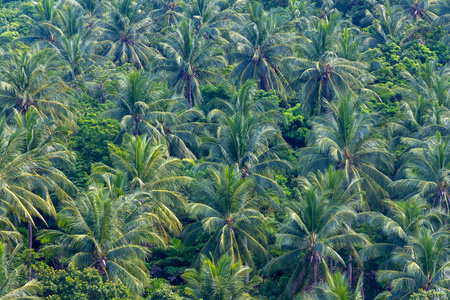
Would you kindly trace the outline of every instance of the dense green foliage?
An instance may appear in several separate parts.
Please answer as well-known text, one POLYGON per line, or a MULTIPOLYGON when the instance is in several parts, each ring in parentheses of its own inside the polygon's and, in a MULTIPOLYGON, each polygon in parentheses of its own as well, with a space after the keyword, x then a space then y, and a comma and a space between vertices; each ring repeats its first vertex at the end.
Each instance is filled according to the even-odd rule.
POLYGON ((0 300, 13 299, 146 299, 150 300, 217 299, 342 299, 434 300, 450 299, 450 1, 446 0, 92 0, 0 0, 0 300))

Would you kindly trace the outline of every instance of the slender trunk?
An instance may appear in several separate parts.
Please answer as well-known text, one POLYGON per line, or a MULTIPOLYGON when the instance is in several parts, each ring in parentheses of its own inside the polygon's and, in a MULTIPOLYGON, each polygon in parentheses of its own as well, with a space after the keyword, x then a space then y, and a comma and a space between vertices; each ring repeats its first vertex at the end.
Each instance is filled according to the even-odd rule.
POLYGON ((188 82, 188 92, 189 104, 189 108, 192 108, 193 107, 192 98, 192 94, 191 81, 189 77, 188 82))
POLYGON ((352 259, 352 255, 349 255, 348 271, 349 284, 351 288, 352 286, 352 262, 351 264, 352 259))
MULTIPOLYGON (((353 273, 352 264, 352 256, 350 253, 349 257, 348 270, 349 286, 352 287, 352 271, 353 273)), ((352 224, 351 220, 349 223, 349 228, 351 228, 352 224)))
MULTIPOLYGON (((447 224, 447 218, 444 218, 443 227, 446 228, 447 224)), ((447 250, 446 255, 446 261, 450 260, 449 259, 449 254, 447 250)), ((448 240, 447 238, 445 242, 446 244, 447 246, 448 244, 448 240)), ((445 213, 448 214, 447 210, 445 208, 445 213)))
POLYGON ((324 81, 325 97, 328 103, 331 103, 332 100, 331 97, 328 87, 328 79, 327 77, 324 81))
POLYGON ((314 286, 317 286, 318 280, 318 264, 316 259, 314 257, 313 261, 313 265, 314 279, 314 286))
POLYGON ((33 234, 32 229, 33 229, 31 221, 29 221, 28 224, 28 248, 31 249, 33 248, 33 234))
POLYGON ((265 74, 264 77, 265 90, 267 93, 270 89, 270 86, 269 79, 267 74, 265 74))
POLYGON ((330 266, 329 265, 330 273, 333 274, 333 260, 330 256, 329 264, 330 266))
MULTIPOLYGON (((247 238, 245 235, 243 241, 246 249, 248 250, 248 243, 247 238)), ((246 282, 249 282, 249 275, 250 275, 248 271, 246 274, 246 282)))
POLYGON ((138 127, 139 123, 139 119, 140 118, 136 117, 135 124, 135 136, 138 136, 139 134, 138 127))

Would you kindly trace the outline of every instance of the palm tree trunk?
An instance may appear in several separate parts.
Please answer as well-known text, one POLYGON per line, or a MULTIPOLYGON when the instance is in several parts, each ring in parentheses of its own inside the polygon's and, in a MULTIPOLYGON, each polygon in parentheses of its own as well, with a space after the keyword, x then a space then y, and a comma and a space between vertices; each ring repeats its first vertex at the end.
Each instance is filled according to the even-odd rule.
POLYGON ((313 261, 313 265, 314 281, 314 286, 317 286, 318 280, 318 264, 316 259, 314 257, 313 261))
POLYGON ((32 241, 33 243, 33 236, 32 229, 33 229, 31 221, 29 221, 28 224, 28 248, 31 249, 33 248, 32 241))
MULTIPOLYGON (((446 228, 447 224, 447 218, 444 218, 443 224, 444 226, 442 227, 446 228)), ((449 259, 449 254, 447 250, 446 255, 446 261, 450 260, 449 259)), ((446 209, 445 208, 444 210, 447 215, 448 213, 446 209)), ((448 239, 446 239, 445 243, 448 244, 448 239)))
POLYGON ((188 82, 188 92, 189 104, 189 108, 192 108, 193 106, 192 100, 192 96, 191 81, 189 77, 188 82))
POLYGON ((352 262, 351 264, 352 259, 352 255, 349 255, 348 271, 349 285, 351 288, 352 286, 352 262))
MULTIPOLYGON (((247 238, 245 235, 243 241, 246 249, 248 250, 248 243, 247 238)), ((246 277, 246 282, 249 282, 249 272, 247 272, 246 277)))
POLYGON ((139 122, 137 118, 136 117, 135 124, 135 136, 138 136, 139 134, 138 128, 139 122))
POLYGON ((330 256, 329 265, 330 265, 329 268, 331 274, 333 274, 333 260, 330 256))
POLYGON ((328 103, 331 103, 332 100, 331 97, 328 87, 328 79, 327 77, 324 81, 325 95, 325 97, 328 103))
MULTIPOLYGON (((349 286, 352 287, 352 271, 353 273, 352 266, 352 256, 350 253, 349 257, 348 270, 349 286)), ((352 223, 350 220, 349 224, 349 228, 351 228, 352 223)))
POLYGON ((269 79, 267 74, 265 74, 264 77, 265 90, 267 93, 270 89, 270 86, 269 79))

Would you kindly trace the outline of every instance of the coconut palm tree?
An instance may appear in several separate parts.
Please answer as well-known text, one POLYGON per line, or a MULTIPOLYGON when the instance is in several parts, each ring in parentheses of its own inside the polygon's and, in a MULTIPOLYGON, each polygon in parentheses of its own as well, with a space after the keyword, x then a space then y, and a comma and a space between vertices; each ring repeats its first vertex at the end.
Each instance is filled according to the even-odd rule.
POLYGON ((42 289, 41 285, 35 280, 28 281, 24 284, 21 284, 21 280, 27 273, 26 266, 21 265, 14 267, 14 258, 18 253, 20 249, 20 245, 13 249, 12 253, 8 253, 7 246, 0 242, 0 300, 39 300, 41 297, 36 296, 41 293, 42 289))
POLYGON ((158 46, 161 51, 162 56, 160 56, 154 71, 162 75, 169 88, 175 88, 177 92, 184 95, 188 101, 190 108, 201 103, 202 101, 200 86, 215 83, 224 82, 225 80, 219 70, 225 66, 225 60, 223 56, 223 52, 218 46, 223 42, 222 39, 206 39, 196 34, 193 21, 182 20, 177 26, 173 25, 169 28, 165 40, 158 46))
POLYGON ((178 24, 180 22, 185 18, 183 14, 185 8, 186 2, 179 0, 159 0, 157 1, 153 1, 152 4, 151 9, 148 15, 154 22, 157 27, 157 31, 159 31, 174 24, 178 24))
POLYGON ((401 8, 403 12, 411 21, 413 24, 419 20, 423 20, 431 24, 438 16, 432 11, 434 6, 439 5, 441 1, 431 0, 402 0, 397 7, 401 8))
POLYGON ((318 61, 323 56, 329 52, 334 52, 338 43, 339 37, 339 33, 342 23, 340 14, 335 13, 328 17, 326 16, 322 19, 318 19, 316 24, 313 25, 309 31, 306 31, 305 36, 300 37, 297 46, 298 46, 303 57, 313 61, 318 61))
POLYGON ((250 177, 243 177, 237 165, 233 166, 218 166, 214 168, 210 167, 206 170, 207 178, 196 183, 192 193, 192 199, 196 201, 188 206, 191 214, 197 217, 197 222, 191 224, 186 227, 183 234, 185 242, 189 244, 193 244, 201 233, 205 233, 210 237, 199 253, 206 255, 210 252, 214 260, 229 252, 234 262, 242 262, 254 269, 255 266, 253 256, 264 262, 268 261, 269 255, 266 249, 267 239, 262 228, 264 217, 258 209, 261 205, 272 201, 270 192, 257 193, 254 179, 250 177))
POLYGON ((201 258, 202 263, 199 271, 193 269, 189 269, 184 272, 182 278, 187 282, 187 293, 195 300, 207 299, 216 300, 232 300, 230 299, 242 300, 253 299, 249 293, 261 280, 257 277, 253 277, 251 280, 247 280, 248 275, 251 271, 250 267, 242 266, 240 262, 234 262, 232 255, 225 254, 216 262, 207 258, 203 254, 201 258))
POLYGON ((18 41, 23 41, 24 43, 31 44, 37 43, 39 46, 46 47, 51 46, 62 33, 62 32, 58 25, 58 16, 64 1, 44 0, 39 2, 32 1, 33 6, 35 9, 34 20, 31 16, 23 15, 22 17, 30 29, 30 33, 25 37, 21 37, 18 41))
POLYGON ((319 169, 316 173, 310 172, 306 177, 300 176, 296 179, 300 189, 316 189, 320 193, 326 197, 330 204, 336 205, 336 206, 349 204, 358 200, 361 193, 357 192, 357 185, 362 180, 353 180, 349 183, 346 182, 344 171, 337 169, 331 166, 323 172, 319 169))
POLYGON ((201 148, 209 153, 208 160, 212 163, 224 163, 228 165, 237 164, 247 176, 255 177, 258 185, 264 189, 274 189, 283 194, 278 184, 273 179, 275 171, 284 172, 291 170, 290 162, 280 159, 278 155, 289 148, 281 135, 278 124, 284 122, 284 118, 275 108, 275 103, 267 99, 258 101, 254 98, 255 86, 253 82, 247 82, 230 102, 218 99, 210 103, 211 110, 208 115, 208 123, 196 129, 200 134, 201 148))
POLYGON ((194 26, 197 30, 197 34, 205 38, 210 39, 218 38, 216 37, 221 34, 221 32, 228 28, 230 23, 230 18, 235 14, 233 10, 229 8, 230 4, 225 0, 216 0, 212 1, 200 0, 190 0, 187 4, 184 12, 187 19, 194 20, 194 26))
POLYGON ((400 145, 403 138, 407 137, 420 140, 429 138, 440 132, 447 136, 448 131, 447 126, 450 120, 450 111, 445 107, 439 106, 435 100, 428 98, 430 94, 418 94, 413 91, 408 91, 401 89, 404 99, 400 104, 398 112, 395 118, 388 124, 392 137, 389 143, 389 147, 393 150, 400 145))
MULTIPOLYGON (((36 108, 32 107, 24 115, 15 110, 14 113, 14 126, 12 130, 22 132, 24 136, 22 153, 36 165, 33 172, 45 180, 45 185, 41 186, 36 186, 33 191, 38 194, 45 195, 48 190, 54 193, 60 199, 68 199, 76 193, 76 188, 66 176, 63 171, 69 171, 73 168, 73 164, 75 160, 74 154, 67 149, 63 141, 68 138, 69 130, 61 125, 57 126, 54 121, 40 114, 36 108)), ((32 248, 32 229, 33 223, 29 221, 29 248, 32 248)))
POLYGON ((405 177, 394 182, 394 186, 402 189, 403 195, 410 196, 418 194, 425 199, 432 203, 441 205, 447 213, 449 210, 449 204, 450 198, 448 185, 450 181, 449 173, 450 145, 447 138, 442 137, 438 131, 435 136, 423 141, 411 138, 405 138, 401 141, 412 148, 401 157, 403 164, 397 172, 405 177))
POLYGON ((67 3, 61 8, 57 10, 57 16, 55 22, 63 35, 70 38, 77 34, 82 34, 85 32, 90 32, 94 27, 90 24, 86 27, 87 17, 82 7, 78 6, 76 2, 71 3, 67 3))
POLYGON ((91 18, 100 16, 103 9, 102 5, 100 0, 75 0, 83 9, 88 15, 91 18))
POLYGON ((351 97, 343 97, 337 105, 333 103, 328 105, 329 113, 314 119, 309 142, 311 146, 300 150, 299 165, 303 166, 304 171, 326 168, 331 165, 343 171, 348 185, 353 179, 362 180, 358 185, 360 190, 365 192, 364 198, 366 208, 378 209, 382 207, 383 201, 388 195, 387 190, 392 180, 386 175, 393 172, 393 155, 387 151, 387 143, 382 139, 373 135, 376 131, 375 127, 377 120, 373 113, 367 114, 358 112, 355 108, 351 97))
POLYGON ((68 257, 71 265, 80 268, 92 267, 97 269, 102 276, 113 281, 120 280, 132 294, 137 295, 142 293, 149 280, 148 270, 144 264, 145 259, 150 255, 148 246, 158 246, 163 247, 167 241, 159 229, 163 226, 163 220, 154 215, 145 211, 141 201, 134 197, 126 195, 121 188, 126 185, 126 175, 115 177, 108 176, 106 182, 92 184, 87 192, 83 194, 75 201, 66 201, 57 216, 59 230, 42 230, 38 238, 44 245, 40 250, 48 255, 54 255, 68 257))
POLYGON ((354 30, 345 27, 340 35, 336 44, 336 48, 335 52, 338 57, 343 58, 349 61, 359 61, 363 60, 362 54, 363 52, 363 45, 362 41, 365 36, 358 31, 354 30))
POLYGON ((84 86, 80 80, 88 71, 90 67, 104 63, 106 59, 98 54, 103 48, 107 46, 108 42, 99 42, 102 32, 99 20, 90 19, 86 13, 80 6, 76 6, 73 1, 70 5, 66 4, 63 9, 59 10, 58 17, 56 21, 58 27, 61 31, 55 41, 50 45, 66 64, 68 68, 67 73, 63 78, 67 82, 77 80, 79 85, 84 86))
POLYGON ((366 39, 364 43, 365 48, 378 46, 378 44, 385 45, 392 41, 400 45, 406 38, 410 36, 414 29, 405 27, 408 23, 407 17, 402 13, 402 9, 395 6, 391 6, 389 0, 386 0, 384 4, 376 4, 373 8, 372 12, 368 10, 365 11, 366 17, 360 21, 362 25, 366 25, 371 24, 369 31, 365 33, 366 39))
POLYGON ((352 289, 349 285, 348 280, 345 274, 343 274, 338 271, 332 273, 326 268, 326 281, 322 283, 319 283, 317 287, 315 287, 313 291, 308 293, 304 295, 299 295, 294 299, 299 300, 310 300, 314 299, 321 300, 363 300, 363 274, 360 275, 357 285, 354 291, 352 289))
MULTIPOLYGON (((55 210, 48 193, 52 187, 50 182, 38 172, 42 169, 51 168, 48 160, 37 158, 34 152, 25 151, 26 147, 26 131, 19 128, 11 132, 8 130, 4 117, 0 122, 0 201, 1 210, 11 216, 12 219, 28 222, 30 229, 34 224, 33 218, 37 217, 45 223, 46 221, 41 213, 49 215, 55 215, 55 210)), ((31 240, 28 245, 31 247, 31 240)))
POLYGON ((82 88, 90 83, 86 80, 85 75, 95 66, 100 66, 107 60, 102 57, 95 54, 101 47, 101 44, 96 41, 78 34, 73 35, 70 39, 65 36, 60 37, 55 44, 52 45, 61 60, 65 62, 68 67, 67 73, 63 78, 65 82, 71 82, 82 88))
POLYGON ((302 193, 296 192, 298 200, 286 203, 286 217, 284 222, 279 224, 279 233, 277 237, 277 246, 287 251, 267 264, 264 270, 269 275, 285 269, 290 269, 292 274, 281 299, 292 299, 296 292, 304 290, 308 284, 307 276, 313 275, 315 287, 318 283, 318 272, 319 264, 322 259, 332 258, 336 262, 345 265, 344 260, 337 251, 340 248, 347 248, 351 250, 354 245, 366 246, 371 244, 366 238, 350 229, 347 224, 356 220, 357 216, 352 202, 340 206, 327 201, 326 193, 322 195, 314 188, 307 189, 302 193))
POLYGON ((104 172, 114 174, 118 172, 124 172, 131 192, 145 192, 152 197, 164 202, 165 201, 183 206, 183 200, 179 192, 192 179, 187 176, 180 176, 183 165, 181 160, 174 158, 168 156, 167 149, 164 145, 155 142, 151 137, 143 136, 133 136, 126 134, 123 137, 123 141, 122 148, 116 145, 110 144, 110 153, 113 169, 99 162, 92 167, 95 173, 104 172))
POLYGON ((416 196, 405 201, 399 201, 385 200, 385 205, 389 213, 385 215, 378 213, 369 212, 364 214, 369 216, 369 224, 380 230, 387 239, 382 243, 376 243, 365 248, 360 251, 360 256, 363 261, 386 255, 405 246, 409 237, 417 232, 422 228, 433 230, 440 228, 445 222, 446 217, 443 210, 438 208, 432 208, 423 200, 416 196))
POLYGON ((10 59, 0 62, 0 89, 2 93, 0 97, 3 101, 2 106, 10 111, 14 108, 25 114, 32 105, 40 111, 45 113, 49 116, 56 119, 73 122, 74 117, 67 104, 67 99, 70 94, 70 90, 65 83, 61 80, 61 76, 64 72, 65 67, 61 62, 58 56, 47 49, 41 50, 37 47, 20 53, 14 52, 10 53, 10 59))
POLYGON ((410 72, 406 71, 402 74, 410 82, 411 86, 417 90, 419 94, 426 95, 426 98, 435 102, 440 106, 449 107, 450 103, 449 102, 448 90, 450 87, 450 83, 448 79, 448 75, 450 74, 450 69, 447 67, 437 67, 438 62, 429 60, 423 64, 419 62, 418 69, 418 76, 413 76, 410 72))
POLYGON ((117 108, 106 111, 103 115, 106 117, 114 118, 119 120, 124 131, 137 135, 147 132, 153 133, 157 130, 147 121, 153 117, 158 121, 162 122, 173 121, 174 115, 160 109, 172 100, 170 99, 158 99, 161 94, 161 90, 158 86, 157 78, 146 72, 140 71, 133 71, 126 75, 120 75, 118 84, 115 93, 111 95, 113 100, 117 101, 117 108))
POLYGON ((386 270, 381 270, 377 272, 377 280, 389 284, 391 287, 390 295, 392 299, 408 299, 412 294, 420 289, 428 291, 433 289, 446 291, 448 294, 448 275, 450 266, 448 260, 449 247, 448 240, 448 232, 446 226, 435 232, 429 229, 422 227, 413 235, 407 236, 407 243, 405 247, 393 252, 389 261, 390 265, 386 270))
POLYGON ((0 207, 0 237, 3 242, 4 243, 9 245, 16 244, 20 242, 22 242, 22 237, 20 233, 19 233, 13 223, 9 220, 5 214, 6 213, 3 208, 0 207))
POLYGON ((182 158, 196 159, 191 150, 197 151, 197 139, 192 133, 197 125, 195 121, 203 117, 203 113, 197 109, 187 109, 183 99, 172 90, 169 90, 161 84, 158 78, 142 71, 134 71, 126 75, 119 75, 119 83, 114 94, 111 95, 111 99, 117 101, 117 107, 104 112, 102 116, 121 120, 122 133, 127 132, 135 135, 144 134, 148 134, 160 143, 167 145, 170 153, 175 156, 182 158))
POLYGON ((280 69, 280 64, 283 57, 291 55, 292 50, 289 44, 289 36, 288 31, 290 27, 290 23, 286 14, 281 10, 273 10, 267 13, 263 9, 262 4, 256 4, 248 5, 248 21, 245 15, 238 21, 234 23, 235 29, 230 33, 230 37, 235 47, 227 56, 231 63, 235 64, 231 76, 237 79, 238 85, 242 85, 248 80, 255 80, 258 84, 258 88, 267 91, 274 89, 280 91, 284 91, 285 80, 280 69))
POLYGON ((302 88, 302 92, 298 95, 302 111, 307 114, 315 113, 320 114, 326 102, 330 103, 340 95, 354 91, 366 91, 364 88, 365 84, 370 77, 367 72, 367 65, 361 62, 351 61, 337 57, 335 53, 328 52, 317 61, 311 61, 306 59, 295 57, 285 58, 284 63, 287 69, 286 76, 290 83, 291 88, 296 89, 302 88))
POLYGON ((114 0, 112 1, 104 2, 105 10, 102 26, 102 37, 104 41, 108 41, 109 45, 104 49, 102 53, 120 64, 127 63, 132 63, 138 68, 142 68, 148 65, 151 59, 157 52, 149 46, 150 40, 149 34, 152 30, 152 20, 148 17, 143 8, 145 1, 139 1, 136 3, 131 0, 114 0))

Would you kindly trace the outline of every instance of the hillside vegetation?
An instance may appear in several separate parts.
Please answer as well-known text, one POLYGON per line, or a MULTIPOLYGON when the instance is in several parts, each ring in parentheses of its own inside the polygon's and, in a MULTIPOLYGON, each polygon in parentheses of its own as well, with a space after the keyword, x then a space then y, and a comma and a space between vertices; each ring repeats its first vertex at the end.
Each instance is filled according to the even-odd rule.
POLYGON ((167 300, 322 299, 329 300, 397 299, 425 300, 450 299, 450 49, 450 1, 389 0, 111 0, 0 0, 0 300, 14 299, 83 300, 130 299, 167 300))

